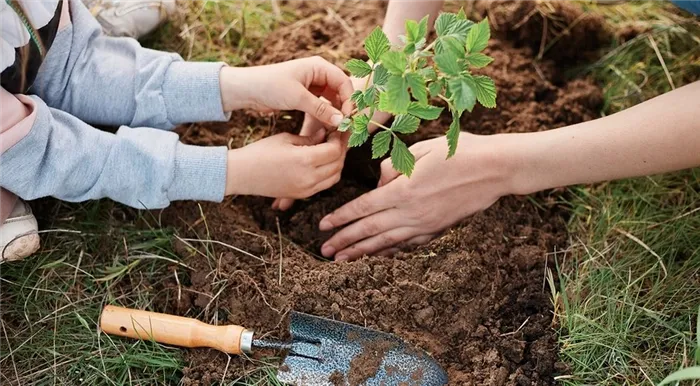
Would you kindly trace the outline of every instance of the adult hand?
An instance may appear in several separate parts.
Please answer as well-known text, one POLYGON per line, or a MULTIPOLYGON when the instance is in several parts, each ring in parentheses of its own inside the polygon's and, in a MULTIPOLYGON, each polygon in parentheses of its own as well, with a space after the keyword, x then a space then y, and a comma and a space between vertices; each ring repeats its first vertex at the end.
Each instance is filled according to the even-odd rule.
POLYGON ((224 110, 249 109, 265 112, 280 110, 298 110, 303 111, 327 125, 337 127, 343 118, 343 112, 349 113, 352 108, 351 96, 354 89, 349 77, 339 68, 319 57, 311 57, 271 65, 251 67, 223 67, 220 76, 220 83, 224 110), (330 101, 338 101, 340 110, 321 100, 319 95, 330 101))
POLYGON ((339 181, 344 159, 344 150, 339 131, 329 135, 327 141, 320 143, 325 137, 325 133, 319 132, 316 137, 305 137, 284 133, 265 138, 242 148, 230 150, 228 156, 226 195, 237 194, 247 194, 271 197, 282 197, 305 198, 330 187, 339 181))
POLYGON ((392 168, 389 158, 381 163, 381 178, 377 188, 344 205, 321 220, 319 227, 323 231, 347 225, 322 245, 322 254, 327 257, 335 256, 336 261, 355 259, 367 254, 392 255, 402 246, 426 243, 441 231, 474 213, 486 209, 510 191, 509 167, 499 151, 499 136, 479 136, 462 132, 459 142, 459 146, 454 157, 447 159, 447 141, 442 137, 417 143, 410 148, 416 157, 416 165, 411 178, 399 174, 392 168))

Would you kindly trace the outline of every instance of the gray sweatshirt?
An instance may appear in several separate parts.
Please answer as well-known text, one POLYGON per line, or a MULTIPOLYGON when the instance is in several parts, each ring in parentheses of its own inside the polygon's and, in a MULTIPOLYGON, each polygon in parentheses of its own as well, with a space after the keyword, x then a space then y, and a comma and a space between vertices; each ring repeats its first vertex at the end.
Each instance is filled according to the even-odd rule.
POLYGON ((181 123, 199 121, 225 121, 228 117, 223 111, 218 75, 223 63, 185 63, 179 55, 142 48, 135 39, 106 37, 102 34, 100 26, 80 1, 69 1, 72 24, 59 32, 44 60, 30 94, 35 106, 36 118, 28 134, 4 152, 0 158, 0 186, 27 200, 48 196, 75 202, 106 197, 136 208, 163 208, 172 201, 185 199, 219 201, 223 199, 225 189, 227 149, 223 147, 200 147, 181 144, 176 134, 168 130, 181 123), (100 125, 121 126, 115 134, 100 131, 85 122, 100 125))

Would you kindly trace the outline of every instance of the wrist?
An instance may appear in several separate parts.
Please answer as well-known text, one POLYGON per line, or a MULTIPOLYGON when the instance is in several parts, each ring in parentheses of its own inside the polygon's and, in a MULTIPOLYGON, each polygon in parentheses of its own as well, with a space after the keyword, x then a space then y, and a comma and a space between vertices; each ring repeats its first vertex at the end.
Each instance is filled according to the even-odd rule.
POLYGON ((249 165, 246 164, 246 158, 243 154, 243 148, 228 150, 227 155, 226 181, 225 194, 226 196, 233 195, 244 195, 251 194, 250 185, 251 187, 249 175, 251 169, 249 165))
POLYGON ((546 143, 546 132, 539 133, 501 134, 493 136, 498 138, 498 146, 505 178, 504 183, 504 188, 508 194, 517 195, 526 195, 554 187, 556 185, 550 180, 557 172, 550 169, 547 158, 552 152, 546 143))
POLYGON ((250 96, 247 88, 251 83, 249 76, 245 73, 250 69, 235 67, 225 66, 221 69, 219 78, 221 93, 222 104, 225 112, 230 112, 235 110, 246 109, 250 107, 250 96))

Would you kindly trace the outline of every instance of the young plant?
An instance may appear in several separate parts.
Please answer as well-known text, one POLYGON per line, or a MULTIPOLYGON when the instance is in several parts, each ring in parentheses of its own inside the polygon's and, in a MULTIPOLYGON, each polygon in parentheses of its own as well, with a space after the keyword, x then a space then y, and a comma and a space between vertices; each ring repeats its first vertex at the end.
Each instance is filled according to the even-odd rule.
POLYGON ((372 123, 381 129, 372 139, 372 155, 374 159, 385 156, 390 150, 392 165, 397 171, 410 177, 415 166, 415 157, 397 134, 410 134, 416 132, 422 120, 436 120, 445 108, 431 105, 430 98, 439 98, 445 102, 452 116, 452 122, 446 133, 449 148, 447 159, 455 154, 460 131, 460 118, 465 111, 471 112, 477 101, 486 108, 496 107, 496 88, 493 80, 486 76, 472 74, 471 70, 485 67, 492 62, 492 58, 482 53, 490 37, 490 28, 487 18, 477 24, 467 20, 464 12, 440 14, 435 23, 436 39, 427 45, 428 21, 427 15, 419 22, 412 20, 406 21, 406 35, 400 37, 403 44, 392 48, 388 39, 379 26, 364 41, 365 50, 369 58, 367 62, 355 58, 347 62, 346 68, 354 77, 367 78, 364 89, 355 91, 351 97, 357 108, 351 117, 344 119, 339 128, 340 131, 353 130, 348 145, 354 148, 365 143, 371 137, 367 127, 372 123), (394 115, 393 123, 388 127, 371 120, 377 110, 394 115))

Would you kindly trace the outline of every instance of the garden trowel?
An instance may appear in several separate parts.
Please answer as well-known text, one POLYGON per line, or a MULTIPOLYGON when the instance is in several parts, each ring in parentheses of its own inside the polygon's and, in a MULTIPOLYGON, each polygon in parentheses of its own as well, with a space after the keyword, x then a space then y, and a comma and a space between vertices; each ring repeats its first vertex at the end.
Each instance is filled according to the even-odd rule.
POLYGON ((100 321, 100 329, 109 334, 191 348, 200 347, 209 347, 231 354, 249 354, 255 349, 267 349, 284 350, 287 354, 277 373, 277 379, 282 383, 303 386, 336 386, 340 385, 393 386, 405 385, 418 386, 445 385, 448 381, 446 373, 427 353, 409 345, 394 335, 328 319, 291 311, 289 330, 291 338, 288 342, 257 339, 253 331, 235 325, 223 326, 209 325, 195 319, 111 306, 107 306, 103 309, 100 321))

